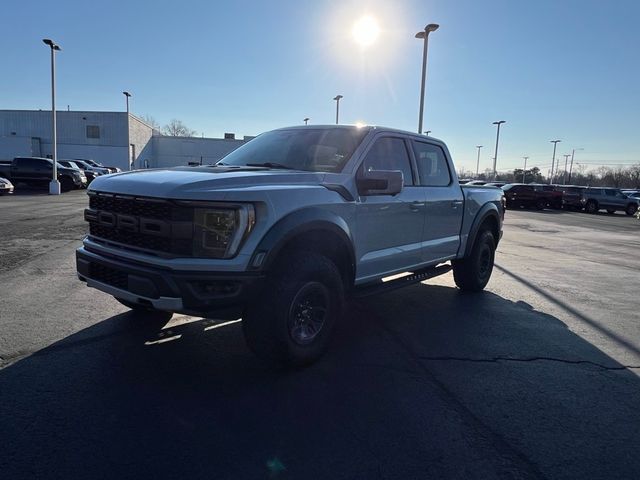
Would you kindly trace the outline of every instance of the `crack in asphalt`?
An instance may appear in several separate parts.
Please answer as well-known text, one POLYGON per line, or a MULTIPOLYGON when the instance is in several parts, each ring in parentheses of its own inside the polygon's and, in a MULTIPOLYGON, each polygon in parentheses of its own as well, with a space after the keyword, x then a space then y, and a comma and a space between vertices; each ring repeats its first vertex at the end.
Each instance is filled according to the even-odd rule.
POLYGON ((611 371, 633 369, 640 369, 640 365, 629 365, 609 366, 587 360, 572 360, 550 357, 539 356, 531 357, 511 357, 499 356, 487 358, 474 358, 466 357, 444 356, 420 356, 420 360, 435 361, 459 361, 477 363, 497 363, 502 361, 515 362, 525 362, 547 361, 575 365, 579 365, 583 364, 590 365, 606 370, 611 371))

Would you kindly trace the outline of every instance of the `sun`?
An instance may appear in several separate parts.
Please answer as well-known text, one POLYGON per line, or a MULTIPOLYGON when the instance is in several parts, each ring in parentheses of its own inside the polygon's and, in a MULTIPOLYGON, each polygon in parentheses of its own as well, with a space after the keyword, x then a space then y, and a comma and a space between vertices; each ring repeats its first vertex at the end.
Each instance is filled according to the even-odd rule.
POLYGON ((378 22, 372 16, 366 15, 357 20, 352 29, 352 34, 355 41, 363 47, 367 47, 373 44, 376 40, 380 32, 378 22))

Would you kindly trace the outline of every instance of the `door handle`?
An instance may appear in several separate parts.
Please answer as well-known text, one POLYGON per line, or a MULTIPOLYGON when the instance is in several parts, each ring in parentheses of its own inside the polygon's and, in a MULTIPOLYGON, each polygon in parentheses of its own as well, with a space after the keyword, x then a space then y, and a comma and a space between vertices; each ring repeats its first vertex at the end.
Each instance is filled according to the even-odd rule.
POLYGON ((425 203, 424 202, 414 201, 409 206, 410 210, 416 212, 421 210, 425 205, 425 203))
POLYGON ((451 204, 452 208, 456 208, 463 205, 463 201, 459 200, 455 201, 452 201, 451 204))

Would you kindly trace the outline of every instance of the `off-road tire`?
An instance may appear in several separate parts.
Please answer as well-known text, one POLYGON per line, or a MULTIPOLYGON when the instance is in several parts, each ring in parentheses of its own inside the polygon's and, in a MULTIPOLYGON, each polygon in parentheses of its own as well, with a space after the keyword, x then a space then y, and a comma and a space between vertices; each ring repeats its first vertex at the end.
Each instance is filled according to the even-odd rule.
POLYGON ((496 245, 494 235, 488 230, 483 230, 478 233, 475 241, 469 256, 461 260, 457 260, 453 262, 453 274, 456 285, 463 291, 469 291, 474 292, 481 291, 487 284, 491 275, 494 263, 496 245))
POLYGON ((585 208, 585 212, 592 214, 593 214, 597 213, 599 209, 597 203, 593 200, 589 200, 586 205, 585 208))
POLYGON ((260 358, 272 364, 287 367, 300 367, 312 363, 324 354, 328 346, 333 328, 342 313, 344 304, 344 284, 337 266, 325 256, 312 252, 301 251, 288 255, 280 260, 271 273, 267 276, 266 285, 260 297, 245 309, 242 324, 243 333, 248 347, 260 358))
POLYGON ((626 208, 625 210, 625 214, 628 216, 631 216, 635 214, 638 209, 638 207, 637 206, 633 204, 629 204, 626 208))

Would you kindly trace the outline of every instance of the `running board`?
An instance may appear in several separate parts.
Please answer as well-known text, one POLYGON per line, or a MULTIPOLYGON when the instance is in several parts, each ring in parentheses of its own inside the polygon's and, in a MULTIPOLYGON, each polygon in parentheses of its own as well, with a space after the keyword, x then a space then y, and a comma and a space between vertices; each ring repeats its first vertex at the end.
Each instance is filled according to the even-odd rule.
POLYGON ((354 289, 352 297, 359 298, 383 293, 426 280, 447 273, 452 269, 451 265, 447 264, 420 270, 409 275, 385 282, 381 281, 364 285, 354 289))

